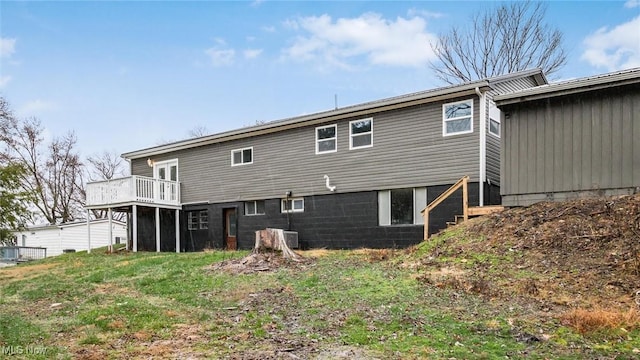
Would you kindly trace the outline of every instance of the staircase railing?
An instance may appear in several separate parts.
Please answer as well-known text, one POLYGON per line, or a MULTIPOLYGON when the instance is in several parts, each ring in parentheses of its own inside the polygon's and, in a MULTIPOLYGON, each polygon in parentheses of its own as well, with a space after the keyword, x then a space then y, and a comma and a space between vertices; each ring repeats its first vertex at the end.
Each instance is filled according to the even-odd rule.
POLYGON ((424 209, 420 212, 423 214, 424 222, 424 239, 427 240, 429 236, 429 212, 433 210, 437 206, 450 196, 457 190, 461 187, 463 188, 463 216, 465 221, 468 220, 469 209, 468 202, 468 184, 469 178, 468 176, 464 176, 448 189, 439 196, 433 201, 424 209))

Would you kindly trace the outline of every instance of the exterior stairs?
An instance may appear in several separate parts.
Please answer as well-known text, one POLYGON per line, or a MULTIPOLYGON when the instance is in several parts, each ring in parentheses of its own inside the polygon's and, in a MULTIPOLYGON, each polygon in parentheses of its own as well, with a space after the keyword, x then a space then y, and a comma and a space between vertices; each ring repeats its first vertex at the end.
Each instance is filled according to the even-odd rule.
MULTIPOLYGON (((468 211, 467 215, 468 218, 486 215, 504 210, 504 206, 495 206, 493 205, 491 206, 468 207, 468 211)), ((454 226, 459 224, 465 221, 464 215, 455 215, 455 220, 451 222, 447 222, 447 227, 454 226)))
POLYGON ((437 206, 450 196, 457 190, 461 188, 463 189, 463 215, 456 215, 454 222, 447 222, 447 226, 451 226, 456 225, 463 221, 466 221, 470 217, 486 215, 498 211, 502 211, 505 207, 499 206, 468 207, 468 186, 469 176, 464 176, 433 201, 424 209, 421 212, 424 219, 424 240, 429 239, 429 213, 437 206))

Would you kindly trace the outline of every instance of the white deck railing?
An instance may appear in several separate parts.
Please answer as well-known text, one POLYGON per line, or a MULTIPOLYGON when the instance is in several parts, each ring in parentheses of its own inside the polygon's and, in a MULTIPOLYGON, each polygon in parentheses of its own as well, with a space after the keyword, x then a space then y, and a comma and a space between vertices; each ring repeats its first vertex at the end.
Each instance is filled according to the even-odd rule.
POLYGON ((86 207, 104 206, 136 202, 167 205, 180 205, 180 183, 176 181, 162 180, 136 175, 122 178, 87 183, 86 188, 86 207))

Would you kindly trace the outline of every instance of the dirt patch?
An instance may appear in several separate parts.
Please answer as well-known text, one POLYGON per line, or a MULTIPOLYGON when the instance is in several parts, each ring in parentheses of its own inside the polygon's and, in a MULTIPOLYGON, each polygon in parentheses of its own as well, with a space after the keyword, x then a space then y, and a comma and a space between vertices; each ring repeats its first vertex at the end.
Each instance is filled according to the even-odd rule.
POLYGON ((12 281, 21 280, 32 278, 38 276, 52 268, 59 266, 59 264, 49 263, 47 264, 40 264, 20 265, 8 267, 3 268, 0 272, 0 279, 8 281, 12 281))
POLYGON ((447 239, 433 249, 422 261, 422 270, 428 272, 435 266, 444 266, 436 260, 446 258, 464 266, 468 258, 472 276, 462 287, 472 280, 483 280, 486 284, 475 284, 476 288, 484 286, 489 287, 491 296, 511 298, 515 295, 540 302, 543 308, 562 311, 578 307, 589 308, 594 307, 626 309, 638 307, 635 294, 640 290, 640 195, 610 198, 585 199, 563 202, 543 202, 527 207, 510 209, 463 224, 460 238, 447 239))
POLYGON ((305 269, 314 262, 313 259, 303 258, 300 261, 283 258, 278 252, 265 252, 263 253, 253 253, 239 259, 226 260, 206 267, 207 271, 224 271, 233 274, 244 274, 275 271, 282 268, 286 268, 305 269))

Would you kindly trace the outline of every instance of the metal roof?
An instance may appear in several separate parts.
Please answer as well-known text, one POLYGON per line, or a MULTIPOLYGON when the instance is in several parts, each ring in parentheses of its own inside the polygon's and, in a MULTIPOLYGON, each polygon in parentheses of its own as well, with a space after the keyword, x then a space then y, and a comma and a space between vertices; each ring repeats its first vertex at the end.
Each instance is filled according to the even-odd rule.
POLYGON ((494 100, 498 106, 518 103, 558 96, 597 90, 601 89, 630 84, 634 84, 640 82, 640 68, 633 68, 589 77, 587 77, 569 80, 535 87, 514 92, 495 96, 494 100))
POLYGON ((137 159, 221 142, 250 137, 306 126, 315 125, 351 117, 369 114, 373 111, 379 112, 448 99, 460 96, 467 96, 475 93, 476 88, 486 91, 490 89, 492 84, 518 78, 531 77, 539 84, 548 83, 541 69, 531 69, 467 83, 428 90, 374 101, 301 116, 274 121, 259 125, 246 127, 234 130, 170 143, 125 153, 121 156, 126 159, 137 159))

